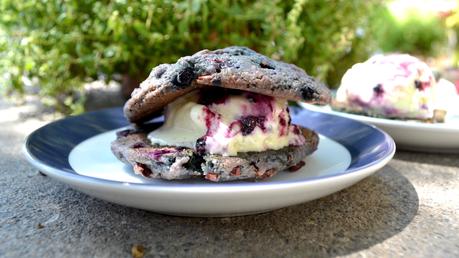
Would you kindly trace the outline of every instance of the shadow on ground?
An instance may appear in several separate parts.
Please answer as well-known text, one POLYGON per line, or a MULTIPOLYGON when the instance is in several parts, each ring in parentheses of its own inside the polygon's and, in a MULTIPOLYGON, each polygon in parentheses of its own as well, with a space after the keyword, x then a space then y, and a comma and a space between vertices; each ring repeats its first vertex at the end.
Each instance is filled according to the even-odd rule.
MULTIPOLYGON (((109 203, 87 196, 49 178, 40 175, 25 162, 20 149, 28 124, 16 119, 2 123, 7 128, 0 136, 0 155, 0 187, 2 194, 0 201, 0 256, 21 257, 33 251, 34 256, 89 257, 128 257, 133 244, 143 244, 146 248, 146 256, 161 257, 232 257, 236 256, 251 257, 293 256, 302 257, 330 257, 349 254, 372 246, 402 231, 412 220, 418 210, 419 200, 413 185, 390 164, 377 173, 352 187, 330 196, 303 204, 259 215, 228 218, 187 218, 162 215, 109 203)), ((415 158, 408 153, 400 153, 396 158, 409 161, 415 158)), ((455 165, 455 161, 448 155, 448 161, 437 161, 444 165, 455 165)), ((439 160, 427 155, 425 160, 439 160)))
MULTIPOLYGON (((101 246, 111 255, 127 254, 133 244, 145 245, 147 254, 162 256, 190 256, 194 257, 211 256, 237 256, 237 255, 262 257, 294 255, 298 256, 329 257, 348 254, 370 247, 402 231, 414 217, 418 209, 418 196, 412 184, 390 165, 380 171, 350 188, 324 198, 299 205, 263 214, 229 218, 189 218, 168 216, 112 204, 92 198, 69 189, 62 189, 63 196, 54 195, 51 199, 61 207, 61 220, 50 227, 50 234, 54 231, 65 230, 66 225, 78 221, 78 226, 72 225, 78 233, 79 240, 101 246)), ((58 240, 72 242, 75 236, 62 234, 63 238, 58 240)))

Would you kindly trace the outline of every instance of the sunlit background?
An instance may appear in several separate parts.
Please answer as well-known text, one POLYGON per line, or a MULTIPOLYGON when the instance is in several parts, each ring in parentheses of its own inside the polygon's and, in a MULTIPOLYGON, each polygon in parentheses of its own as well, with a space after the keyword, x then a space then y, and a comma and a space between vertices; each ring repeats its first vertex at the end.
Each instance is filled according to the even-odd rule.
POLYGON ((145 77, 154 66, 166 62, 174 62, 181 56, 188 55, 204 48, 214 49, 232 45, 244 45, 277 59, 295 63, 333 88, 337 87, 344 72, 355 63, 363 61, 375 53, 403 52, 413 54, 428 62, 435 71, 455 83, 459 84, 458 60, 459 49, 457 43, 459 28, 458 2, 441 0, 421 1, 338 0, 332 1, 313 0, 277 1, 226 1, 208 0, 166 1, 145 0, 137 1, 65 1, 5 0, 0 2, 0 90, 5 96, 38 95, 41 101, 63 113, 79 113, 84 111, 88 87, 120 88, 125 97, 145 77))

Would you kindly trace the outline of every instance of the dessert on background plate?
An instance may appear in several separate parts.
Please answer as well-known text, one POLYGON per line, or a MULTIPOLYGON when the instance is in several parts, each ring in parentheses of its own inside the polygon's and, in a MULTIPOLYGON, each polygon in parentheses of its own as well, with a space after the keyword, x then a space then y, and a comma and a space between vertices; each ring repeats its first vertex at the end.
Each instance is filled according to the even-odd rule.
POLYGON ((450 116, 457 112, 457 95, 454 85, 449 83, 445 80, 436 81, 434 76, 428 65, 417 58, 406 54, 389 54, 387 55, 376 55, 364 62, 356 64, 346 72, 337 91, 336 98, 333 102, 332 107, 341 111, 383 118, 406 120, 414 120, 426 122, 444 122, 446 116, 450 116))
POLYGON ((354 64, 344 75, 331 105, 326 107, 319 107, 307 104, 301 104, 305 108, 313 111, 331 114, 356 120, 379 127, 392 136, 397 144, 397 148, 425 152, 440 152, 457 153, 459 149, 459 96, 454 84, 444 79, 436 80, 429 66, 417 58, 406 54, 375 55, 363 63, 354 64))
POLYGON ((132 165, 134 172, 145 177, 167 179, 204 178, 214 182, 248 179, 261 179, 270 177, 283 170, 296 171, 304 165, 303 159, 317 149, 319 138, 314 131, 291 124, 287 100, 293 100, 326 105, 331 99, 328 89, 294 65, 273 60, 245 47, 229 47, 213 51, 203 50, 193 55, 181 58, 174 64, 163 64, 154 68, 148 78, 134 91, 124 107, 124 112, 129 121, 135 124, 132 128, 118 132, 117 138, 112 144, 112 151, 119 160, 132 165), (165 123, 152 130, 147 121, 159 113, 165 107, 165 123))
POLYGON ((435 96, 437 101, 436 106, 437 112, 445 112, 445 121, 450 122, 454 120, 459 120, 459 88, 451 82, 443 78, 442 78, 437 81, 436 94, 435 96))

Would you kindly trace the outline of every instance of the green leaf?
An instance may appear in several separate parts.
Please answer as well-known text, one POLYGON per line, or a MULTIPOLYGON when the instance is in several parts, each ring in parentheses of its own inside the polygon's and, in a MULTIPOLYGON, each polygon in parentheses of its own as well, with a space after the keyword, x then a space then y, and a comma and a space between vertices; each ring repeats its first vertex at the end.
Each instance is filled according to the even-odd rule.
MULTIPOLYGON (((192 54, 204 48, 213 49, 234 45, 245 45, 269 56, 296 64, 312 74, 328 81, 340 77, 340 71, 346 70, 339 64, 361 59, 371 51, 370 44, 354 44, 356 28, 368 28, 372 26, 371 13, 380 7, 379 0, 362 1, 354 0, 286 0, 235 1, 229 0, 131 0, 102 1, 92 0, 43 1, 23 0, 2 0, 0 4, 0 74, 12 75, 10 82, 1 84, 15 91, 23 91, 21 77, 25 74, 39 79, 40 93, 47 102, 66 112, 82 112, 84 96, 81 92, 83 83, 103 73, 106 78, 122 78, 116 75, 127 74, 140 80, 146 78, 153 67, 159 64, 175 62, 179 57, 192 54)), ((418 39, 424 42, 431 40, 432 36, 423 36, 418 39)), ((360 40, 368 42, 367 38, 360 40)))

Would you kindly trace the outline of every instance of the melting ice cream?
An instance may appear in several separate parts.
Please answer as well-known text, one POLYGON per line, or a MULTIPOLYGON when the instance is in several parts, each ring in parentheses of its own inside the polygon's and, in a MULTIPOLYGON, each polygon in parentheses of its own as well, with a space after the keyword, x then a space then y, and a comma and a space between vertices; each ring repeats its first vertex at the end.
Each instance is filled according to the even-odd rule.
POLYGON ((356 64, 346 72, 342 79, 340 87, 337 92, 337 101, 344 104, 351 109, 363 110, 368 113, 389 117, 421 119, 431 118, 436 107, 435 92, 435 79, 433 74, 427 64, 412 56, 405 54, 393 54, 389 55, 378 55, 371 58, 365 62, 356 64))
POLYGON ((257 152, 269 150, 277 150, 290 145, 302 145, 306 141, 299 127, 291 124, 290 114, 286 100, 244 91, 226 90, 212 90, 196 91, 178 99, 168 105, 165 116, 165 122, 163 126, 152 132, 148 136, 152 143, 161 145, 176 146, 195 148, 198 152, 234 156, 241 152, 257 152))

